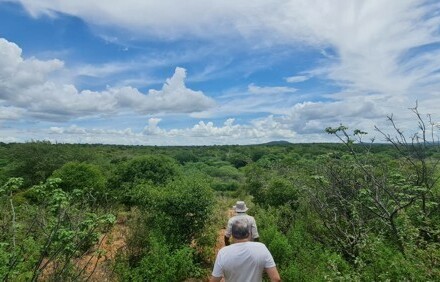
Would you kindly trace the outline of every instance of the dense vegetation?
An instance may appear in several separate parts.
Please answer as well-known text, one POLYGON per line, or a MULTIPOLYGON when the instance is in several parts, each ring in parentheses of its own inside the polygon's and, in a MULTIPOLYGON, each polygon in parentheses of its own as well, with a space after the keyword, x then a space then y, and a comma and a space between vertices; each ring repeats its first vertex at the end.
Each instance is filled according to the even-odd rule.
POLYGON ((339 144, 273 144, 249 146, 164 147, 51 144, 47 142, 32 142, 24 144, 0 144, 0 276, 2 280, 20 281, 48 279, 57 280, 86 280, 91 274, 87 266, 78 262, 85 256, 104 256, 99 246, 115 224, 124 224, 128 229, 126 244, 107 268, 107 276, 120 281, 183 281, 189 278, 207 278, 215 256, 214 249, 219 231, 227 220, 226 211, 238 199, 244 199, 251 206, 250 213, 256 217, 261 239, 269 248, 285 281, 402 281, 433 281, 440 277, 440 197, 439 170, 440 152, 432 123, 426 121, 416 112, 420 129, 418 134, 406 137, 390 117, 391 125, 397 129, 395 135, 383 134, 387 144, 364 143, 361 138, 366 134, 356 129, 351 135, 346 127, 328 128, 326 132, 340 139, 339 144))

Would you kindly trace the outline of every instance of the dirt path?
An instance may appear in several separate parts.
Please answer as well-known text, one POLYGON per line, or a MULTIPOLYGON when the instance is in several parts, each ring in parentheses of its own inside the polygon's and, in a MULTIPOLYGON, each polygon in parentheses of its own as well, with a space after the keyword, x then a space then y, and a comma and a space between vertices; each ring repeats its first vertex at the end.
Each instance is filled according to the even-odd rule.
MULTIPOLYGON (((128 229, 125 220, 121 220, 119 219, 116 224, 108 234, 101 238, 102 241, 100 245, 95 248, 102 250, 102 255, 98 256, 92 252, 77 262, 77 266, 85 266, 84 277, 90 276, 89 281, 115 281, 114 277, 110 276, 112 275, 110 267, 112 262, 113 262, 118 251, 126 246, 126 240, 128 229)), ((221 248, 225 246, 224 241, 224 237, 226 230, 227 220, 225 220, 223 227, 219 230, 217 240, 215 247, 215 256, 221 248)), ((225 217, 228 219, 236 214, 233 209, 230 209, 225 212, 225 217)), ((221 282, 224 282, 223 278, 221 282)))
MULTIPOLYGON (((215 255, 217 255, 218 251, 225 246, 224 240, 224 236, 226 231, 227 220, 226 220, 221 230, 219 231, 215 248, 215 255)), ((235 211, 233 209, 229 209, 226 214, 228 219, 231 217, 235 215, 235 211)), ((222 279, 221 282, 224 282, 224 279, 222 279)))
MULTIPOLYGON (((85 255, 75 261, 75 264, 81 273, 81 280, 94 281, 117 281, 112 275, 111 267, 117 253, 120 249, 125 247, 127 234, 126 218, 124 219, 119 218, 116 223, 108 233, 101 236, 98 244, 85 255)), ((54 263, 50 262, 42 272, 37 281, 47 281, 53 272, 54 270, 54 263)), ((47 261, 42 261, 43 266, 47 261)))
MULTIPOLYGON (((124 219, 119 218, 109 233, 106 234, 101 237, 98 245, 94 247, 94 250, 90 251, 89 254, 76 261, 76 264, 79 269, 84 269, 82 277, 88 281, 116 281, 111 269, 112 264, 119 250, 120 250, 126 246, 126 241, 128 230, 126 223, 126 218, 124 219)), ((217 240, 215 247, 215 255, 217 255, 218 251, 225 246, 224 237, 226 231, 227 219, 235 215, 234 209, 230 209, 225 212, 226 219, 222 228, 219 230, 217 240)), ((46 276, 50 274, 42 272, 43 274, 38 281, 44 281, 46 276)), ((220 281, 224 282, 224 278, 220 281)))
POLYGON ((125 247, 128 228, 125 223, 125 220, 119 219, 108 234, 103 235, 100 240, 100 244, 90 254, 83 257, 76 263, 80 268, 85 266, 84 277, 90 277, 87 281, 116 281, 112 276, 111 265, 114 261, 115 257, 119 250, 125 247), (96 250, 99 250, 100 255, 95 253, 96 250))
MULTIPOLYGON (((227 219, 222 229, 220 230, 218 234, 217 241, 215 248, 215 253, 217 256, 218 251, 223 247, 225 246, 224 241, 224 237, 226 230, 226 229, 227 219)), ((228 219, 235 215, 235 211, 233 209, 229 209, 227 212, 227 217, 228 219)))

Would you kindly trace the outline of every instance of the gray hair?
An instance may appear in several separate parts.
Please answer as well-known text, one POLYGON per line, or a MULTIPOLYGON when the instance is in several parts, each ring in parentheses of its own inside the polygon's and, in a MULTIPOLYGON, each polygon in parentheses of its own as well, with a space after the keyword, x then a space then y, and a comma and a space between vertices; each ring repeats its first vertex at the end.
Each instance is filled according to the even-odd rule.
POLYGON ((250 233, 249 229, 249 225, 247 221, 242 219, 237 219, 239 220, 234 221, 232 225, 232 237, 239 240, 244 239, 249 237, 250 233))

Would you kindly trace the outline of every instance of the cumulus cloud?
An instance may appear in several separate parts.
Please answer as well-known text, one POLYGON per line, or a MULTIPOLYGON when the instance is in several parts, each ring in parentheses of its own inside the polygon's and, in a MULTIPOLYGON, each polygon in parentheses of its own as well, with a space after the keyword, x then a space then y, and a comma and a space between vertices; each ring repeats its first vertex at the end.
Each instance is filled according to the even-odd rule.
POLYGON ((217 126, 212 122, 200 121, 192 127, 179 130, 160 130, 156 122, 152 127, 149 123, 148 129, 153 128, 155 132, 160 132, 161 135, 168 137, 182 136, 187 138, 191 137, 194 141, 198 138, 206 138, 209 140, 221 140, 225 141, 230 140, 239 140, 244 143, 255 143, 255 140, 271 140, 274 138, 292 139, 296 134, 285 125, 281 123, 272 115, 265 118, 257 119, 248 124, 235 124, 235 118, 228 118, 221 126, 217 126))
POLYGON ((214 101, 206 96, 200 91, 194 91, 186 87, 184 82, 186 77, 186 70, 182 68, 176 68, 174 75, 169 79, 166 82, 161 90, 149 90, 147 100, 148 105, 159 105, 162 111, 170 111, 187 113, 200 111, 214 106, 214 101))
POLYGON ((144 127, 143 133, 147 135, 159 135, 163 133, 163 130, 158 127, 158 123, 162 120, 159 118, 150 118, 148 121, 148 125, 144 127))
POLYGON ((176 68, 174 75, 166 81, 161 90, 150 90, 145 94, 132 87, 109 88, 103 91, 79 90, 72 84, 60 84, 51 80, 51 74, 64 68, 64 63, 58 59, 43 61, 33 58, 26 59, 22 57, 22 51, 16 44, 0 38, 0 103, 5 109, 0 118, 4 119, 12 115, 24 115, 26 110, 33 118, 57 121, 68 120, 72 118, 120 113, 126 111, 133 111, 143 114, 166 112, 176 112, 187 113, 205 110, 211 107, 215 104, 213 100, 205 95, 200 91, 194 91, 185 86, 186 72, 183 68, 176 68))
MULTIPOLYGON (((103 91, 77 90, 73 84, 58 85, 49 79, 51 74, 64 68, 63 62, 58 60, 42 61, 34 58, 24 59, 18 46, 5 40, 0 41, 0 106, 9 107, 2 118, 24 114, 16 109, 27 109, 33 117, 55 120, 66 118, 132 111, 143 114, 174 112, 191 113, 192 117, 202 118, 243 113, 277 113, 245 125, 232 122, 218 126, 208 121, 201 121, 190 128, 165 130, 159 127, 161 120, 152 118, 142 133, 150 138, 164 136, 184 136, 188 138, 216 136, 231 140, 231 135, 264 138, 275 132, 281 136, 313 136, 328 126, 343 123, 365 129, 382 122, 387 114, 394 113, 407 119, 412 115, 406 108, 413 106, 417 99, 425 112, 437 113, 440 102, 440 52, 439 48, 440 4, 435 1, 413 0, 386 1, 378 0, 335 0, 331 1, 313 0, 259 0, 244 2, 228 0, 212 2, 200 0, 179 1, 175 0, 155 1, 74 1, 18 0, 35 17, 47 15, 56 17, 58 12, 79 17, 91 25, 122 28, 132 34, 170 40, 201 38, 215 41, 242 38, 236 45, 256 48, 278 45, 312 49, 323 55, 310 70, 299 70, 299 75, 283 78, 287 83, 297 83, 313 77, 339 89, 328 93, 321 93, 313 99, 302 96, 302 101, 281 99, 279 93, 289 94, 295 92, 295 88, 280 86, 275 87, 248 85, 247 94, 224 102, 214 108, 214 101, 199 91, 192 90, 185 86, 186 72, 178 67, 172 78, 168 79, 162 88, 144 93, 133 87, 111 87, 103 91)), ((99 68, 83 68, 85 75, 108 75, 123 69, 123 65, 99 68)), ((303 95, 298 86, 295 96, 303 95)))
POLYGON ((64 127, 51 127, 45 131, 51 136, 50 139, 57 142, 81 142, 104 143, 115 144, 113 143, 132 144, 146 144, 153 145, 160 141, 162 145, 199 145, 222 144, 244 144, 268 142, 274 139, 281 139, 295 141, 296 134, 278 119, 273 116, 268 117, 255 120, 248 124, 236 124, 234 118, 226 119, 222 125, 216 125, 210 121, 200 121, 192 126, 179 129, 171 129, 167 130, 160 128, 159 123, 163 120, 159 118, 150 118, 147 125, 139 132, 135 132, 129 128, 117 130, 113 129, 100 129, 80 127, 75 125, 64 127))
POLYGON ((10 42, 3 38, 0 38, 0 85, 1 89, 0 94, 0 99, 5 100, 13 99, 19 102, 25 102, 26 97, 20 97, 19 90, 32 88, 35 86, 42 85, 46 82, 46 78, 48 74, 63 67, 63 62, 56 59, 47 61, 42 61, 32 58, 26 60, 22 58, 22 50, 14 43, 10 42))
POLYGON ((292 107, 291 112, 283 117, 283 123, 288 124, 290 128, 299 134, 322 133, 325 128, 329 126, 337 126, 342 123, 346 125, 360 127, 366 130, 370 130, 374 124, 383 120, 387 113, 382 112, 381 108, 377 107, 375 102, 368 99, 359 100, 355 99, 347 99, 347 100, 335 102, 309 102, 299 103, 292 107), (367 121, 367 124, 366 124, 361 121, 367 121), (367 125, 368 123, 368 128, 363 127, 367 125))

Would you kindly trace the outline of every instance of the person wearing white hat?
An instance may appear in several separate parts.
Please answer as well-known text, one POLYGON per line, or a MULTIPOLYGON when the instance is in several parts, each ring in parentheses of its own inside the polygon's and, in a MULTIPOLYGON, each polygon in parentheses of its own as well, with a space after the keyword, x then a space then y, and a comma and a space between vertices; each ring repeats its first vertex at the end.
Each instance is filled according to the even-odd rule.
POLYGON ((258 242, 259 240, 259 236, 255 218, 245 213, 248 209, 244 201, 237 201, 235 205, 233 207, 236 213, 236 215, 230 218, 228 221, 227 227, 224 238, 225 244, 226 246, 230 245, 230 238, 232 234, 232 226, 234 222, 238 220, 242 220, 242 219, 248 222, 249 232, 250 241, 254 241, 258 242))

